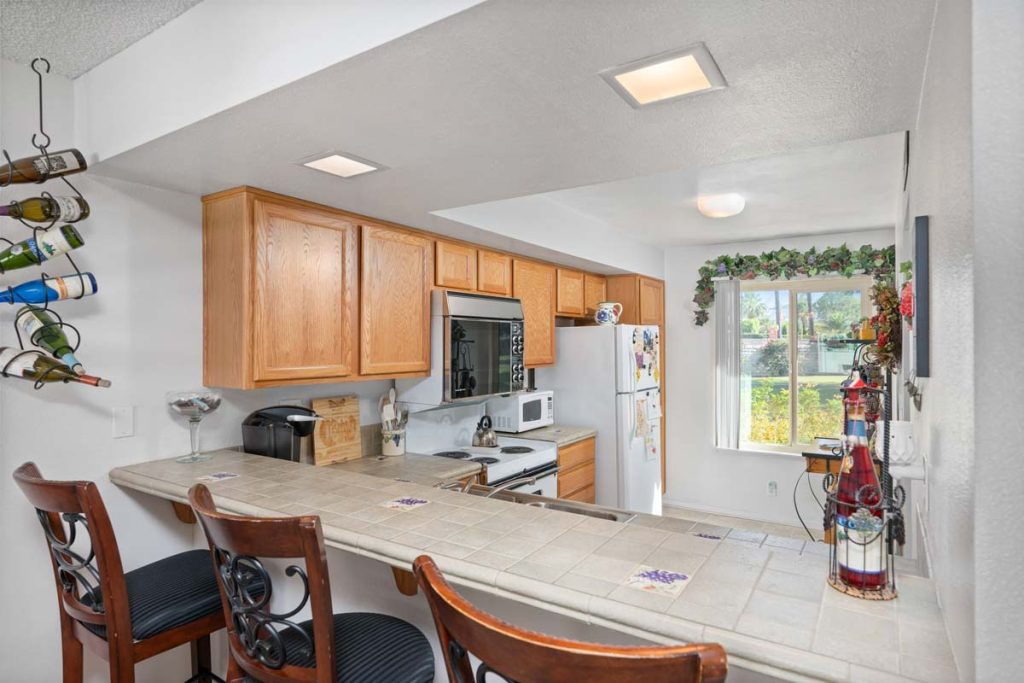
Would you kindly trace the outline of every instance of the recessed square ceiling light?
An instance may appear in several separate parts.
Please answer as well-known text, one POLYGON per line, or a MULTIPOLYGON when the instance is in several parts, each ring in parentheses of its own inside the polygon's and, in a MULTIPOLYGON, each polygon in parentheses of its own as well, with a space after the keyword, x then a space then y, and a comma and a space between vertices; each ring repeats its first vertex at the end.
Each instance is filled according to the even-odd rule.
POLYGON ((690 94, 725 88, 727 84, 710 53, 702 42, 689 47, 660 54, 601 71, 601 76, 632 106, 636 108, 655 103, 673 100, 690 94))
POLYGON ((345 178, 349 178, 381 170, 385 167, 348 154, 343 154, 335 152, 319 154, 300 161, 303 166, 345 178))

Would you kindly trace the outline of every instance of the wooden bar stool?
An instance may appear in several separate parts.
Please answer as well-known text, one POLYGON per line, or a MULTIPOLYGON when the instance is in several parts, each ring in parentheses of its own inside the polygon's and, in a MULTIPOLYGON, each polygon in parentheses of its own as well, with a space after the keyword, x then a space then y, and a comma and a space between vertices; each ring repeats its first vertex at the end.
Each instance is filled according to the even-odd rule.
POLYGON ((125 573, 108 513, 95 483, 87 481, 53 481, 44 479, 35 463, 27 462, 16 470, 13 478, 35 508, 46 538, 59 599, 64 683, 80 683, 83 678, 83 644, 108 661, 112 683, 133 683, 135 663, 186 643, 192 643, 193 676, 190 680, 222 680, 210 673, 210 634, 224 627, 216 578, 204 549, 181 553, 125 573))
POLYGON ((319 517, 311 516, 276 518, 241 517, 217 512, 209 489, 201 484, 191 487, 188 498, 206 534, 219 581, 229 640, 228 682, 245 680, 246 675, 266 683, 297 681, 313 683, 428 683, 434 679, 434 656, 425 635, 414 626, 396 617, 371 613, 333 614, 325 549, 319 517), (298 577, 304 591, 296 606, 283 614, 271 611, 272 580, 260 558, 304 560, 305 569, 293 563, 285 571, 286 577, 298 577), (309 603, 313 619, 297 623, 290 620, 309 603))
POLYGON ((453 590, 430 557, 423 555, 415 560, 413 567, 433 614, 451 683, 470 683, 487 679, 488 673, 514 683, 646 683, 711 683, 724 681, 727 673, 726 654, 719 644, 700 644, 679 646, 624 647, 602 645, 562 639, 518 628, 478 609, 453 590), (482 662, 474 675, 469 657, 470 652, 482 662))

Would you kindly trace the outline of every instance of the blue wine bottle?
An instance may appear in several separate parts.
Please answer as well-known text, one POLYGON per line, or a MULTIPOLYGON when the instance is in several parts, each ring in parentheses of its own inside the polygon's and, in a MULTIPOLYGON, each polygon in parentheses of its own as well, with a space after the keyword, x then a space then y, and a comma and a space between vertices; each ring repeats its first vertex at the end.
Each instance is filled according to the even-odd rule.
POLYGON ((95 294, 97 290, 96 280, 92 273, 86 273, 42 279, 34 279, 16 286, 0 290, 0 303, 44 304, 50 302, 95 294))

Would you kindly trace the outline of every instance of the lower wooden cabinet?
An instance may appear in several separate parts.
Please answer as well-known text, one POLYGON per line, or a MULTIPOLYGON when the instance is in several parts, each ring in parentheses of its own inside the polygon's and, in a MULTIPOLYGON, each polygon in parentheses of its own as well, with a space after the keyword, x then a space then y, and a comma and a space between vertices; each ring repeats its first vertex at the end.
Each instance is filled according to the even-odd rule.
POLYGON ((555 364, 556 268, 542 263, 513 259, 513 295, 521 300, 524 313, 525 332, 524 347, 524 363, 528 368, 555 364))
POLYGON ((433 241, 421 234, 382 226, 362 225, 361 275, 361 340, 360 370, 363 375, 393 375, 430 371, 430 293, 434 275, 433 258, 433 241))
POLYGON ((558 448, 558 497, 589 502, 594 501, 596 436, 558 448))

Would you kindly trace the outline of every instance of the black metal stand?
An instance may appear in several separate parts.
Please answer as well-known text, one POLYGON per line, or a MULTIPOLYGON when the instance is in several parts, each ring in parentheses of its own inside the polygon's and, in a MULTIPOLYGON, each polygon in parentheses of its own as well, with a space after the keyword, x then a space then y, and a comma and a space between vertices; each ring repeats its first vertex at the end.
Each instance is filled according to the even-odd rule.
MULTIPOLYGON (((71 352, 77 351, 81 341, 79 330, 63 320, 61 316, 50 308, 49 288, 44 286, 44 299, 42 303, 25 301, 18 296, 12 284, 5 287, 10 297, 10 305, 21 304, 29 306, 36 310, 45 311, 56 320, 42 327, 32 335, 32 339, 23 339, 17 323, 27 311, 20 311, 14 318, 17 339, 22 352, 12 357, 0 370, 0 377, 9 377, 9 371, 15 360, 28 354, 47 355, 32 348, 39 337, 47 329, 55 326, 65 330, 71 329, 75 335, 75 343, 71 352)), ((31 68, 37 75, 39 130, 32 135, 31 143, 45 160, 47 169, 52 168, 48 151, 51 141, 44 126, 43 75, 50 72, 51 65, 47 59, 39 57, 31 61, 31 68)), ((82 293, 70 299, 80 299, 85 296, 86 282, 83 274, 69 254, 63 254, 74 273, 61 276, 66 279, 78 277, 82 293)), ((38 245, 40 233, 50 229, 59 221, 57 217, 45 225, 32 225, 19 217, 19 222, 32 231, 32 237, 38 245)), ((6 182, 0 183, 0 189, 14 183, 15 172, 12 160, 7 150, 3 148, 0 152, 11 170, 6 182)), ((82 193, 64 176, 59 177, 78 198, 84 199, 82 193)), ((42 388, 51 369, 35 380, 35 389, 42 388)), ((49 173, 43 173, 36 183, 41 184, 50 179, 49 173)), ((14 247, 15 242, 0 236, 0 242, 14 247)), ((52 276, 42 271, 39 281, 44 282, 52 276)), ((51 194, 45 191, 40 194, 45 198, 52 198, 51 194)), ((7 274, 0 270, 0 275, 7 274)))
MULTIPOLYGON (((862 538, 856 539, 849 535, 844 538, 845 557, 839 558, 840 534, 848 533, 837 525, 837 510, 840 503, 837 496, 839 478, 843 476, 841 466, 838 474, 827 474, 823 483, 826 495, 826 525, 834 529, 835 537, 831 549, 828 582, 836 590, 865 599, 890 600, 898 596, 894 569, 895 545, 903 545, 905 538, 902 510, 905 500, 905 492, 901 486, 894 487, 890 473, 890 452, 889 425, 892 419, 892 371, 886 368, 883 377, 881 368, 872 356, 868 346, 875 340, 843 340, 857 346, 854 352, 853 371, 861 373, 862 377, 877 377, 883 385, 879 388, 862 389, 881 403, 880 419, 870 425, 869 442, 873 437, 877 452, 879 435, 877 422, 883 422, 885 426, 882 446, 878 503, 871 505, 865 499, 873 492, 861 490, 857 495, 858 506, 868 510, 871 517, 870 512, 882 511, 882 526, 873 533, 861 534, 862 538), (885 569, 886 580, 882 586, 870 589, 852 587, 840 579, 840 565, 849 566, 849 549, 851 545, 862 548, 866 564, 869 550, 877 545, 879 555, 877 566, 885 569)), ((843 457, 849 457, 848 447, 843 443, 843 457)))

